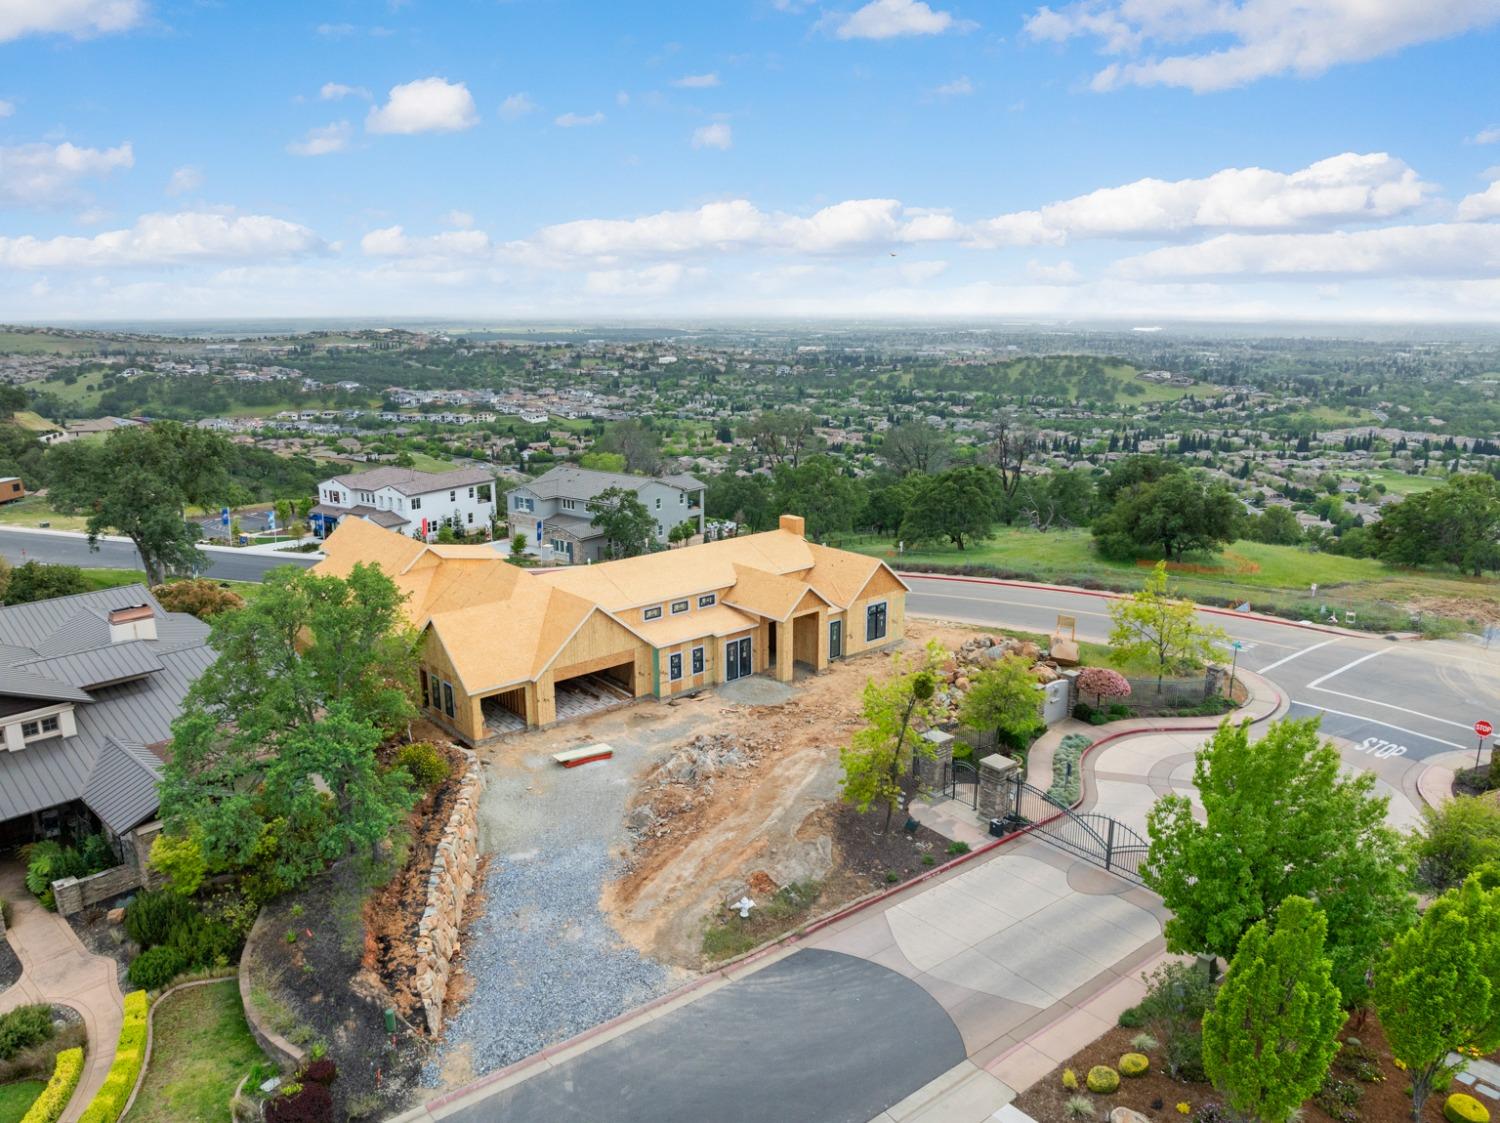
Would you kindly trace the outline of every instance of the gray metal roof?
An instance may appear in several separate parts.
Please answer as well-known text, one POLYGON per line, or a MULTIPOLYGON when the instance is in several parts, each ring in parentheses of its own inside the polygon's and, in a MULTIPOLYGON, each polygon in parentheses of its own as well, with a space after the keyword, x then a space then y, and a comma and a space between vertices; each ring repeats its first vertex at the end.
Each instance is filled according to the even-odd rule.
POLYGON ((0 692, 22 697, 74 702, 75 736, 36 739, 17 752, 0 752, 0 822, 82 798, 112 830, 129 829, 155 812, 158 765, 145 746, 167 742, 188 689, 216 657, 207 644, 209 626, 186 614, 164 612, 143 584, 0 609, 0 692), (155 611, 157 639, 110 643, 109 610, 145 603, 155 611))
POLYGON ((558 465, 534 480, 518 485, 518 489, 525 489, 540 498, 570 498, 590 500, 609 488, 621 488, 638 492, 653 482, 686 491, 701 490, 707 486, 690 476, 678 475, 659 477, 622 474, 585 469, 570 465, 558 465))
POLYGON ((157 789, 161 768, 160 761, 142 744, 106 738, 82 795, 83 801, 117 835, 154 816, 158 803, 157 789))
MULTIPOLYGON (((74 653, 49 657, 18 664, 18 670, 59 680, 80 688, 91 688, 142 676, 159 670, 163 667, 152 651, 152 641, 134 640, 74 653)), ((0 682, 5 673, 0 670, 0 682)))

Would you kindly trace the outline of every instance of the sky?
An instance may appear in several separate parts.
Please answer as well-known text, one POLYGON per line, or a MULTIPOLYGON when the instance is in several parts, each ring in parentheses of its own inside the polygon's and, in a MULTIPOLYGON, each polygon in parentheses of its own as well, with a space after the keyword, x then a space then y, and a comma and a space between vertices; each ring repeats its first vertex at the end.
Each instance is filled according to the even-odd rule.
POLYGON ((0 0, 0 321, 360 316, 479 319, 758 318, 1500 322, 1500 0, 1061 0, 1050 6, 970 0, 698 0, 0 0))

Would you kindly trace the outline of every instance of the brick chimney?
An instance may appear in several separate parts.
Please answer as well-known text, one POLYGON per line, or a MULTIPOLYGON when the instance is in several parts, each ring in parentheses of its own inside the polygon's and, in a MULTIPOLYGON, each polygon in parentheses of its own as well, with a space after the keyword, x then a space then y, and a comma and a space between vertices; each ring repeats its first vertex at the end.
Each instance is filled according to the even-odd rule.
POLYGON ((805 519, 801 516, 782 514, 779 520, 779 529, 799 537, 805 537, 805 519))

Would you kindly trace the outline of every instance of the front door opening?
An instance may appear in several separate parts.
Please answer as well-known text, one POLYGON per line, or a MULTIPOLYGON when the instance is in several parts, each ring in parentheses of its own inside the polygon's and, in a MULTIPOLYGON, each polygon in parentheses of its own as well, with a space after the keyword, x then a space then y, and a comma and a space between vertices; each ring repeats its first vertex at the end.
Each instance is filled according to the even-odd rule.
POLYGON ((753 673, 752 650, 752 640, 750 636, 741 639, 727 641, 725 648, 726 681, 733 681, 742 677, 747 677, 753 673))

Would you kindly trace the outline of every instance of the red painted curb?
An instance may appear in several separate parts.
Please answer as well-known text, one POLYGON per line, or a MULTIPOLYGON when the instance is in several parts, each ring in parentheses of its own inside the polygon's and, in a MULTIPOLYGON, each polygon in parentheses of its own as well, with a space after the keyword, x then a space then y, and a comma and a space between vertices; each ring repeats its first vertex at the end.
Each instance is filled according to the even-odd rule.
MULTIPOLYGON (((1130 595, 1106 590, 1095 590, 1078 587, 1014 580, 939 573, 897 572, 901 579, 936 580, 996 585, 1090 596, 1108 600, 1124 599, 1130 595)), ((1274 624, 1333 635, 1356 637, 1371 637, 1377 634, 1289 620, 1285 618, 1256 612, 1241 612, 1223 607, 1197 605, 1197 610, 1205 613, 1274 624)))
MULTIPOLYGON (((1065 812, 1060 812, 957 856, 898 885, 861 898, 815 920, 799 930, 769 942, 673 990, 561 1042, 555 1044, 422 1105, 429 1112, 445 1106, 592 1039, 653 1010, 693 993, 717 978, 729 979, 729 973, 790 945, 804 941, 808 936, 988 853, 1010 841, 1058 819, 1065 812)), ((1080 795, 1070 808, 1081 806, 1087 794, 1087 774, 1081 764, 1101 746, 1132 736, 1154 733, 1183 732, 1211 732, 1219 728, 1219 723, 1198 726, 1148 727, 1115 730, 1093 742, 1080 755, 1080 795)), ((1248 720, 1254 724, 1270 719, 1288 699, 1277 686, 1257 675, 1277 696, 1277 704, 1268 714, 1248 720)))

